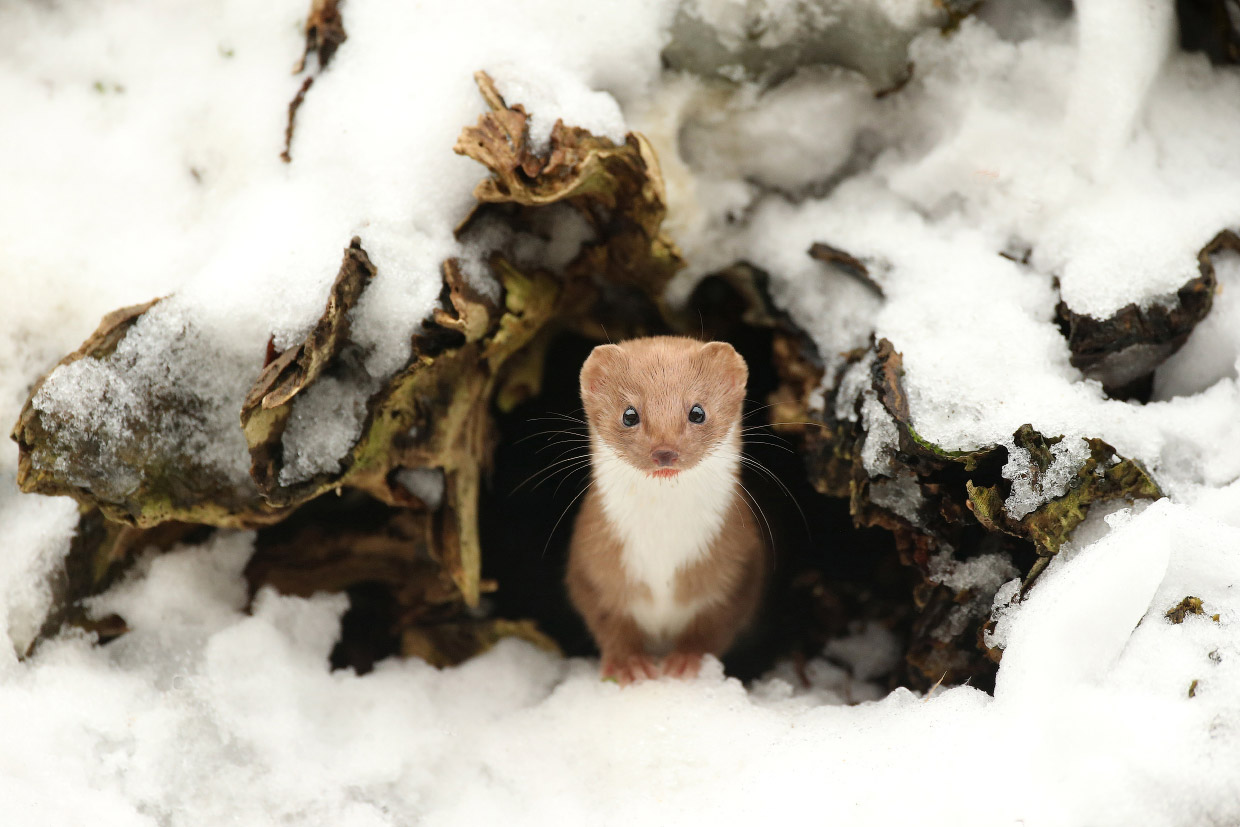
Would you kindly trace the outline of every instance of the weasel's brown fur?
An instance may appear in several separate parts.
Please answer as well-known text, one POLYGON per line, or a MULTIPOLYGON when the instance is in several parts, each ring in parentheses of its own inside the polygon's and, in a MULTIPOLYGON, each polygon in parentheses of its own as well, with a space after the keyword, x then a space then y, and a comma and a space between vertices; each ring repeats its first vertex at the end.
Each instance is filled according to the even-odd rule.
POLYGON ((602 673, 624 682, 659 675, 655 657, 666 651, 661 671, 678 676, 696 675, 703 654, 722 655, 754 614, 762 594, 766 549, 739 482, 740 426, 747 373, 745 362, 728 344, 670 337, 654 337, 596 347, 581 370, 581 391, 591 438, 593 480, 575 524, 567 573, 569 594, 602 652, 602 673), (641 421, 627 428, 622 417, 631 406, 641 421), (690 412, 696 404, 706 413, 703 423, 690 422, 690 412), (652 624, 665 623, 667 634, 651 632, 652 624), (662 560, 664 536, 670 557, 662 560), (618 525, 616 519, 636 521, 634 525, 618 525), (696 505, 677 510, 680 501, 696 505), (670 585, 656 573, 669 573, 670 585))

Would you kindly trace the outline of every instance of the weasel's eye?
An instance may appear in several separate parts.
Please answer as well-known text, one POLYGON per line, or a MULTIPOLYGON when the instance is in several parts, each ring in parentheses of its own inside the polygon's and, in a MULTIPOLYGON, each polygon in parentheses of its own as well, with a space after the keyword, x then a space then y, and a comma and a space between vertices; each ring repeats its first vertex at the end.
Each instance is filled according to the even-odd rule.
POLYGON ((689 411, 688 418, 691 423, 700 424, 705 421, 706 415, 704 409, 699 405, 695 404, 689 411))
POLYGON ((625 427, 634 427, 640 422, 640 418, 635 408, 629 405, 625 410, 622 416, 622 422, 625 427))

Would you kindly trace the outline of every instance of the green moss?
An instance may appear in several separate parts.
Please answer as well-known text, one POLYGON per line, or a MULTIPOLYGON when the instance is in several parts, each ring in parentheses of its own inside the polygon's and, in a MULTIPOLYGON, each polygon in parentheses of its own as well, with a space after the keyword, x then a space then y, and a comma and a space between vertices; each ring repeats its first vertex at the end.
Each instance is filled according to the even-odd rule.
MULTIPOLYGON (((1074 483, 1064 495, 1049 502, 1023 518, 1019 524, 1036 545, 1041 554, 1054 555, 1070 537, 1071 533, 1085 518, 1094 503, 1121 500, 1159 499, 1163 494, 1138 461, 1127 459, 1119 459, 1111 446, 1099 439, 1089 439, 1090 456, 1078 470, 1074 483)), ((1039 451, 1044 451, 1049 443, 1044 440, 1037 446, 1039 451)), ((1031 438, 1026 440, 1026 444, 1033 444, 1031 438)))
POLYGON ((996 449, 992 447, 969 451, 944 449, 921 436, 909 422, 900 423, 915 444, 934 457, 946 461, 962 465, 965 470, 970 472, 976 470, 978 463, 991 455, 996 449))

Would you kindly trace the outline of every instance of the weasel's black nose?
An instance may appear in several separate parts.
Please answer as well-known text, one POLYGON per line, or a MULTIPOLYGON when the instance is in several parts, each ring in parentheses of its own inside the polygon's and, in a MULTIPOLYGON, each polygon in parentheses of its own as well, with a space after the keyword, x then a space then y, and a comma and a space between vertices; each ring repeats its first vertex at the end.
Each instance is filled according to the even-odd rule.
POLYGON ((677 451, 666 449, 660 449, 652 451, 651 455, 655 462, 660 466, 665 467, 673 465, 677 460, 679 455, 677 451))

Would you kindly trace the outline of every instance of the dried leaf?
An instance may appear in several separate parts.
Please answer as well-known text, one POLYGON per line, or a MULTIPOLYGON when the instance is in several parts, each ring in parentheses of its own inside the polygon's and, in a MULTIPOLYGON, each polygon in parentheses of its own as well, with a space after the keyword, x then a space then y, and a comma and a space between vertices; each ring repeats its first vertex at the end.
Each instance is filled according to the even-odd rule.
POLYGON ((966 489, 968 498, 967 507, 981 525, 989 531, 996 532, 1001 531, 1011 533, 1005 525, 1006 519, 1003 509, 1004 498, 999 492, 999 486, 977 486, 969 479, 966 483, 966 489))
MULTIPOLYGON (((150 438, 162 426, 156 421, 134 421, 124 441, 108 447, 117 456, 102 461, 96 435, 83 431, 77 423, 37 409, 33 402, 48 377, 42 378, 32 390, 12 435, 19 446, 18 482, 24 492, 72 496, 86 507, 97 507, 108 519, 143 528, 174 521, 229 527, 253 527, 279 521, 285 512, 265 502, 249 478, 238 480, 205 463, 190 450, 150 438), (128 471, 137 471, 136 483, 118 483, 119 462, 128 471)), ((110 313, 86 343, 59 363, 64 366, 82 359, 107 360, 141 317, 157 305, 155 301, 110 313)), ((196 421, 200 400, 190 394, 161 394, 151 389, 150 407, 171 420, 196 421)))
POLYGON ((865 263, 847 252, 827 244, 815 241, 811 246, 809 252, 810 257, 815 259, 852 278, 860 283, 880 298, 885 296, 881 286, 873 280, 865 263))
POLYGON ((439 468, 445 475, 444 523, 440 559, 471 606, 478 603, 481 565, 476 510, 482 475, 491 454, 492 435, 489 405, 507 359, 527 345, 550 318, 560 293, 558 283, 545 273, 527 277, 498 258, 492 264, 505 294, 501 308, 476 292, 453 261, 444 266, 446 306, 437 308, 423 335, 415 337, 409 363, 368 401, 369 412, 362 436, 342 461, 342 471, 320 473, 304 481, 282 486, 279 481, 283 454, 282 435, 298 393, 339 362, 348 345, 347 313, 375 272, 358 244, 349 249, 323 318, 307 340, 268 366, 249 395, 241 417, 259 486, 268 500, 283 507, 297 505, 342 486, 356 487, 391 505, 410 505, 411 495, 392 478, 400 468, 439 468))
MULTIPOLYGON (((980 523, 987 528, 1031 540, 1040 555, 1053 556, 1070 537, 1072 532, 1085 518, 1094 503, 1123 499, 1131 502, 1141 499, 1157 499, 1163 495, 1138 461, 1118 458, 1113 447, 1098 439, 1088 439, 1090 455, 1077 470, 1067 491, 1062 495, 1052 499, 1018 520, 1011 518, 1004 507, 998 484, 989 486, 975 485, 971 479, 967 484, 968 506, 980 523)), ((1046 438, 1026 424, 1013 435, 1013 443, 1029 452, 1037 469, 1044 473, 1052 462, 1050 447, 1060 441, 1061 437, 1046 438)), ((1033 577, 1026 577, 1026 588, 1032 581, 1033 577)))
POLYGON ((459 590, 439 563, 438 533, 441 520, 438 514, 388 507, 357 494, 345 498, 327 497, 308 505, 281 524, 260 531, 245 573, 253 591, 267 584, 286 594, 309 596, 319 591, 342 591, 361 583, 379 583, 392 592, 407 624, 455 617, 464 605, 459 590))
POLYGON ((292 163, 291 150, 294 134, 297 114, 315 80, 315 76, 310 76, 305 79, 288 106, 284 145, 280 155, 281 160, 286 163, 292 163))
POLYGON ((306 340, 269 361, 248 393, 239 416, 250 447, 252 465, 251 472, 260 490, 268 495, 276 488, 283 455, 277 450, 292 411, 291 401, 306 387, 317 379, 348 343, 349 314, 375 274, 375 268, 356 236, 345 251, 341 267, 329 293, 325 310, 306 340))
MULTIPOLYGON (((339 6, 341 0, 313 0, 305 28, 305 48, 303 54, 294 69, 294 74, 300 74, 305 70, 308 57, 313 53, 317 55, 319 73, 326 69, 339 46, 347 39, 339 6)), ((296 116, 318 74, 306 77, 288 108, 284 147, 280 156, 285 163, 291 163, 291 149, 294 133, 296 116)))
MULTIPOLYGON (((58 472, 57 456, 62 453, 58 448, 54 423, 44 423, 42 414, 31 403, 50 375, 51 371, 36 382, 10 436, 19 445, 19 463, 17 482, 23 491, 52 495, 71 495, 90 507, 89 495, 68 483, 62 473, 58 472)), ((62 359, 57 367, 75 362, 83 358, 103 359, 111 355, 139 318, 160 300, 156 300, 120 309, 107 314, 96 329, 77 350, 62 359)))
POLYGON ((1053 500, 1022 519, 1020 525, 1042 554, 1053 555, 1070 538, 1071 532, 1085 519, 1092 504, 1122 499, 1131 502, 1142 499, 1159 499, 1163 494, 1138 461, 1118 458, 1113 447, 1099 439, 1093 438, 1087 440, 1092 455, 1076 473, 1079 484, 1073 487, 1063 496, 1053 500))
POLYGON ((1195 327, 1210 312, 1217 283, 1211 258, 1222 249, 1240 251, 1240 237, 1230 231, 1222 231, 1198 255, 1200 275, 1187 282, 1177 291, 1173 305, 1155 303, 1145 308, 1131 303, 1104 320, 1076 313, 1061 300, 1055 308, 1060 326, 1068 340, 1072 364, 1082 370, 1087 377, 1099 380, 1109 394, 1118 398, 1128 398, 1136 393, 1139 383, 1147 378, 1157 366, 1182 346, 1195 327))
POLYGON ((1172 624, 1179 624, 1183 623, 1186 617, 1191 614, 1201 615, 1205 614, 1201 599, 1193 596, 1186 596, 1180 603, 1165 612, 1165 616, 1172 624))
POLYGON ((631 284, 661 302, 663 286, 683 264, 674 243, 660 229, 667 210, 663 182, 655 154, 645 137, 631 132, 623 145, 557 121, 551 133, 546 156, 533 153, 528 136, 528 117, 520 104, 509 108, 486 72, 478 72, 474 77, 491 111, 481 116, 477 126, 465 128, 453 149, 486 165, 493 175, 479 183, 474 193, 480 205, 457 230, 465 233, 487 204, 511 204, 534 208, 562 202, 573 206, 594 229, 597 242, 585 245, 579 256, 564 269, 566 282, 600 275, 611 284, 631 284))
POLYGON ((302 57, 293 73, 299 74, 304 70, 306 62, 310 54, 316 54, 320 71, 327 67, 338 48, 347 38, 339 8, 341 0, 313 0, 305 27, 305 49, 302 57))
POLYGON ((979 463, 992 456, 995 449, 991 447, 970 451, 945 449, 922 437, 913 427, 906 394, 902 384, 903 370, 902 355, 895 349, 891 342, 884 338, 875 344, 875 360, 873 370, 873 387, 884 407, 896 422, 900 439, 899 450, 919 460, 915 464, 924 472, 941 469, 949 464, 959 464, 966 471, 974 471, 979 463))

